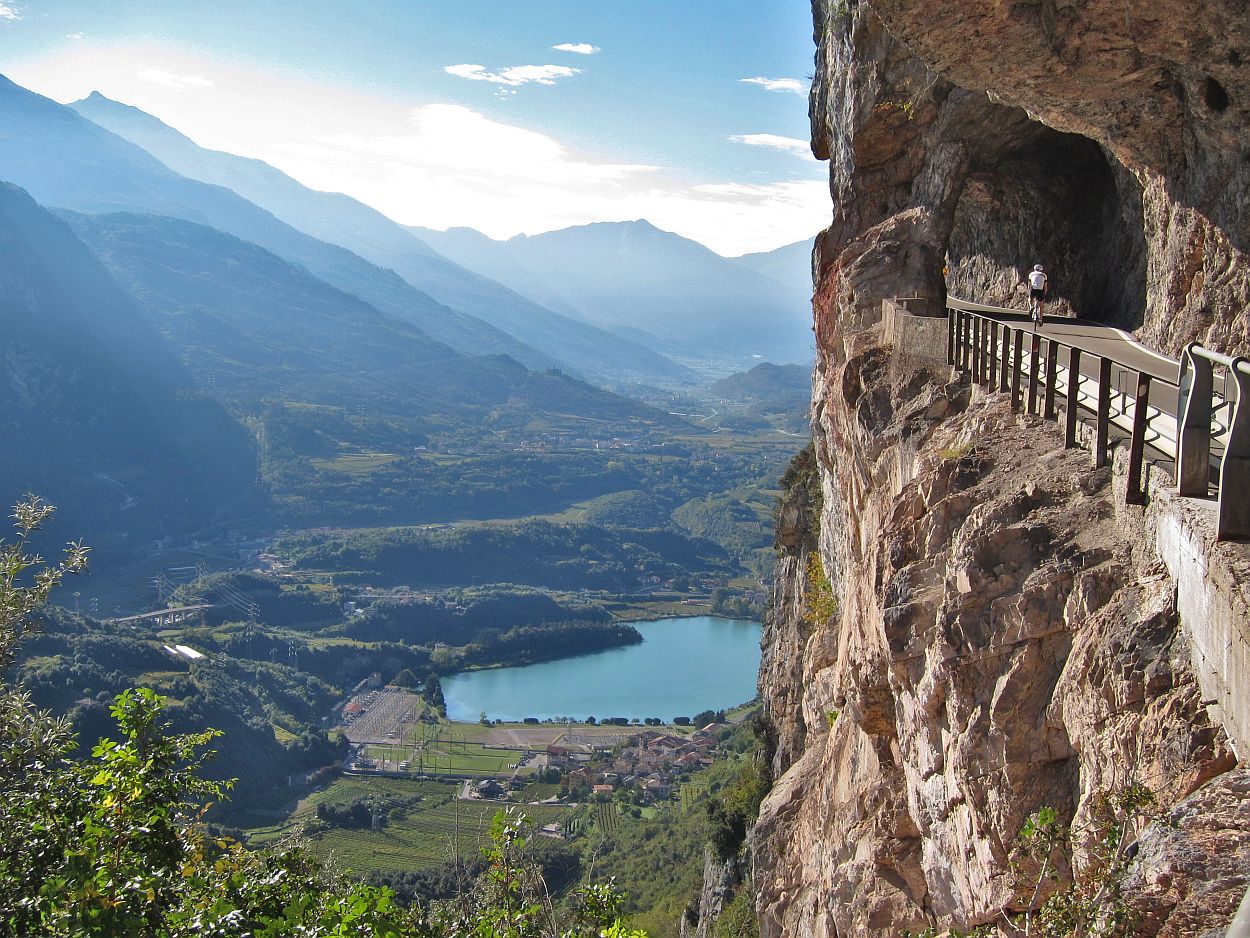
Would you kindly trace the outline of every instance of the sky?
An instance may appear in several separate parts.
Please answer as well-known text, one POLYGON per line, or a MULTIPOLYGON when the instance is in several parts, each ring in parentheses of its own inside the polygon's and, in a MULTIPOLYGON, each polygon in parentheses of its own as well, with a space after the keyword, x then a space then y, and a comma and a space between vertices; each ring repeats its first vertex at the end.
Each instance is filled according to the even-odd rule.
POLYGON ((731 257, 812 238, 831 217, 826 168, 809 154, 806 107, 813 53, 809 0, 356 0, 215 0, 211 5, 193 0, 0 0, 0 71, 19 84, 66 104, 95 91, 153 114, 204 146, 264 160, 313 188, 348 193, 404 224, 437 228, 467 225, 498 239, 588 223, 644 218, 731 257))

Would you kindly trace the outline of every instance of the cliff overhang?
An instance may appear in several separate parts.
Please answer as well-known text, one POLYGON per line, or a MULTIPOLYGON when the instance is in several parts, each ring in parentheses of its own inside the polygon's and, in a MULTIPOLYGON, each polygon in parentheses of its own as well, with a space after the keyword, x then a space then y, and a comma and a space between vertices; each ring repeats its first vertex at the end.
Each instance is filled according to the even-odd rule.
MULTIPOLYGON (((951 7, 900 0, 815 0, 817 68, 811 101, 814 152, 830 161, 834 215, 815 247, 813 434, 820 493, 817 530, 783 541, 773 616, 767 630, 761 690, 779 742, 773 765, 779 780, 764 805, 752 842, 763 935, 897 935, 903 929, 987 926, 1011 934, 1008 921, 1041 903, 1050 889, 1020 891, 1021 830, 1040 809, 1052 810, 1068 831, 1091 831, 1108 799, 1141 786, 1158 801, 1158 816, 1132 822, 1140 857, 1120 885, 1135 935, 1196 934, 1225 925, 1250 878, 1250 788, 1200 671, 1199 630, 1183 628, 1194 574, 1168 558, 1197 548, 1207 587, 1222 581, 1245 614, 1240 548, 1211 549, 1200 518, 1172 525, 1162 488, 1145 511, 1126 508, 1113 471, 1092 472, 1088 453, 1064 448, 1062 434, 953 372, 933 356, 907 354, 881 312, 884 299, 906 296, 918 312, 941 313, 948 290, 975 301, 1023 307, 1018 285, 1034 262, 1051 269, 1060 311, 1121 325, 1166 354, 1195 339, 1226 352, 1250 348, 1250 266, 1244 253, 1250 193, 1249 91, 1240 61, 1249 50, 1243 4, 1214 0, 1151 6, 974 0, 951 7), (839 602, 837 613, 813 623, 806 601, 813 553, 839 602)), ((1055 890, 1091 870, 1089 842, 1074 833, 1055 890)))

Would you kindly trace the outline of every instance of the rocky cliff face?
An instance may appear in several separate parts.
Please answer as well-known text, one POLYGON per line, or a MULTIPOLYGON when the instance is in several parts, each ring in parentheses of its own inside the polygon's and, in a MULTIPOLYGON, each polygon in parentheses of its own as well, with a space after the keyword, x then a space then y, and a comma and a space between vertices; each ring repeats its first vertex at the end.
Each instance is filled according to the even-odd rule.
POLYGON ((1144 4, 1105 0, 1077 3, 976 1, 927 5, 916 0, 814 0, 818 68, 811 101, 814 151, 830 159, 836 214, 825 239, 822 274, 856 242, 905 242, 907 256, 894 258, 891 286, 940 298, 945 265, 951 291, 970 298, 1005 301, 1034 262, 1047 264, 1060 297, 1080 314, 1133 328, 1162 351, 1174 352, 1194 338, 1215 346, 1245 347, 1250 331, 1250 260, 1250 19, 1241 0, 1193 0, 1144 4))
POLYGON ((1250 877, 1247 779, 1198 693, 1169 578, 1142 535, 1141 519, 1112 496, 1108 472, 1092 473, 1087 452, 1065 450, 1054 427, 1012 415, 1005 401, 953 380, 948 372, 904 366, 880 338, 880 302, 891 296, 921 296, 937 308, 946 289, 973 300, 1020 303, 1016 285, 1035 261, 1049 266, 1063 307, 1130 328, 1165 352, 1196 338, 1225 351, 1250 345, 1250 265, 1244 252, 1250 199, 1250 91, 1240 57, 1250 54, 1244 5, 1230 0, 1171 4, 970 2, 933 6, 910 0, 814 1, 818 68, 811 102, 816 153, 830 160, 835 216, 816 247, 814 429, 821 498, 790 498, 781 517, 779 584, 761 672, 765 709, 777 734, 776 785, 763 807, 752 842, 762 935, 896 935, 903 928, 1000 926, 1086 866, 1110 796, 1148 788, 1174 822, 1128 822, 1141 847, 1122 901, 1139 934, 1192 935, 1226 924, 1250 877), (1030 815, 1045 806, 1075 833, 1056 882, 1033 893, 1019 884, 1032 873, 1017 836, 1030 815), (817 622, 804 611, 812 551, 818 551, 841 606, 817 622), (1203 864, 1219 853, 1217 885, 1201 884, 1203 864), (819 529, 802 531, 818 501, 819 529))

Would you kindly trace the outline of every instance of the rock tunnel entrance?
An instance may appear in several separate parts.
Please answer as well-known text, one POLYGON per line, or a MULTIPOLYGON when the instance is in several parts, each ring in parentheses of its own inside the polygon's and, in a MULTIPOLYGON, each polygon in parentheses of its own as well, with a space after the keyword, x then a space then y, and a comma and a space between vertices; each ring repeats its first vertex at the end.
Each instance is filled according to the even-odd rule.
POLYGON ((1145 244, 1142 234, 1142 196, 1139 184, 1131 174, 1109 161, 1101 147, 1086 137, 1062 133, 1030 121, 1028 131, 1010 151, 971 167, 956 205, 945 251, 948 292, 982 302, 1024 308, 1023 279, 1034 263, 1042 263, 1051 276, 1052 308, 1130 329, 1141 326, 1145 305, 1145 244))

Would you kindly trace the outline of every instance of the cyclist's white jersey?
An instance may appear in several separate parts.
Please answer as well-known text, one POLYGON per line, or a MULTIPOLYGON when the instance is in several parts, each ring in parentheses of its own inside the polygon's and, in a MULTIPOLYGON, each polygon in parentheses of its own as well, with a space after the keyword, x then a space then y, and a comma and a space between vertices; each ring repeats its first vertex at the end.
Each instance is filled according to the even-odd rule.
POLYGON ((1044 272, 1038 271, 1031 271, 1028 276, 1028 281, 1031 289, 1037 290, 1041 290, 1045 288, 1047 281, 1047 276, 1044 272))

